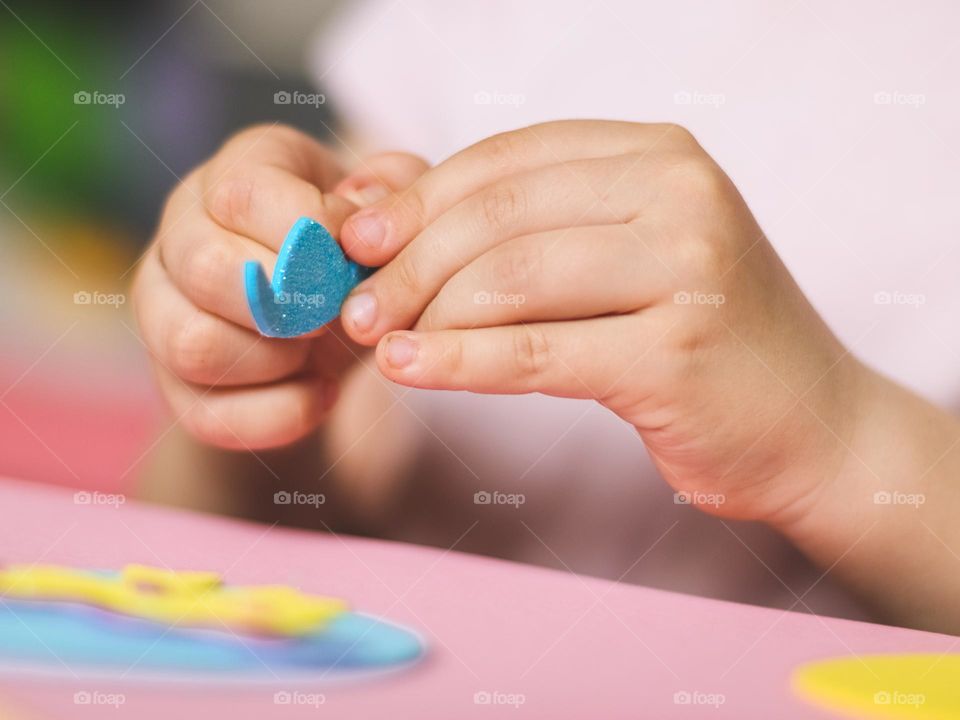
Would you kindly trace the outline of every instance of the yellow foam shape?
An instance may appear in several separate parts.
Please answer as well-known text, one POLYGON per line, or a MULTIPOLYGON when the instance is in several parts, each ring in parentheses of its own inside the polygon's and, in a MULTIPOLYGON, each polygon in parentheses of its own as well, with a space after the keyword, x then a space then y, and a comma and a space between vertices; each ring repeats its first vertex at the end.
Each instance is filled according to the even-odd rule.
POLYGON ((960 719, 960 654, 892 654, 853 657, 815 662, 800 667, 793 675, 793 686, 801 696, 825 708, 863 718, 915 718, 923 720, 960 719))
POLYGON ((335 617, 348 609, 346 603, 339 599, 309 595, 287 586, 224 586, 219 575, 211 572, 178 572, 138 565, 129 565, 118 575, 106 575, 57 566, 11 566, 0 570, 0 596, 19 599, 73 602, 95 606, 119 613, 176 626, 219 628, 261 634, 296 637, 319 630, 335 617))

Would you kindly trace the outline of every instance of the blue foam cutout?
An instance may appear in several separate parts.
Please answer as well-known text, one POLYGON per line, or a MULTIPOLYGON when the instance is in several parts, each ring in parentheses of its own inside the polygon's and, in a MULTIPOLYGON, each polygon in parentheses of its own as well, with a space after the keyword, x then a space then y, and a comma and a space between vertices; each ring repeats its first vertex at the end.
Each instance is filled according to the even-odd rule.
POLYGON ((336 670, 343 672, 391 668, 416 660, 424 651, 421 641, 413 632, 370 616, 346 612, 318 631, 301 637, 279 639, 248 636, 242 638, 228 631, 172 627, 144 619, 114 614, 100 609, 67 603, 8 600, 0 605, 0 664, 25 662, 59 667, 62 662, 72 669, 128 670, 135 666, 148 674, 171 671, 191 671, 196 673, 280 677, 292 671, 336 670))
POLYGON ((252 261, 246 263, 244 269, 245 290, 249 307, 259 330, 264 336, 288 338, 306 334, 323 326, 336 318, 346 297, 354 287, 374 271, 347 258, 337 242, 322 224, 304 216, 294 224, 287 235, 280 250, 271 283, 259 263, 252 261))

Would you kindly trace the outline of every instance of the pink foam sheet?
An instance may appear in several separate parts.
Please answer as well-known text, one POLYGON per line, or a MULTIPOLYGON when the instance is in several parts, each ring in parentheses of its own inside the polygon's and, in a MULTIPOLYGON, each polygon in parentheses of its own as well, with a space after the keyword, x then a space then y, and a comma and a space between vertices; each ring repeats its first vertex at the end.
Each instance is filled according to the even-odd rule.
POLYGON ((8 480, 0 481, 0 561, 114 568, 130 563, 219 571, 232 583, 289 583, 308 591, 347 598, 357 610, 383 616, 419 631, 429 647, 426 657, 415 666, 386 676, 339 683, 161 684, 128 677, 92 678, 51 658, 51 676, 0 675, 0 709, 5 702, 32 718, 90 717, 113 709, 82 704, 82 700, 123 696, 124 716, 141 718, 208 717, 244 719, 328 717, 349 718, 640 718, 834 718, 796 698, 790 689, 790 674, 799 664, 820 658, 879 652, 948 652, 957 641, 947 636, 708 600, 430 548, 264 526, 127 502, 121 505, 74 504, 73 491, 8 480))

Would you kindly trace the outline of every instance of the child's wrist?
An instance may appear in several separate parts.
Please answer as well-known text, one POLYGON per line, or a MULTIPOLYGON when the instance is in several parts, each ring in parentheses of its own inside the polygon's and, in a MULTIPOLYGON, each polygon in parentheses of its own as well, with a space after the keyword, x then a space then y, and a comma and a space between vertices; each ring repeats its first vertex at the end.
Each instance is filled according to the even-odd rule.
POLYGON ((870 428, 888 401, 881 389, 884 380, 852 356, 847 355, 832 368, 828 377, 821 381, 820 392, 814 397, 801 397, 801 404, 809 419, 802 437, 798 438, 795 458, 779 479, 785 501, 766 516, 757 518, 790 537, 801 528, 817 524, 817 520, 848 508, 873 486, 869 481, 870 471, 864 459, 866 439, 875 434, 870 428))

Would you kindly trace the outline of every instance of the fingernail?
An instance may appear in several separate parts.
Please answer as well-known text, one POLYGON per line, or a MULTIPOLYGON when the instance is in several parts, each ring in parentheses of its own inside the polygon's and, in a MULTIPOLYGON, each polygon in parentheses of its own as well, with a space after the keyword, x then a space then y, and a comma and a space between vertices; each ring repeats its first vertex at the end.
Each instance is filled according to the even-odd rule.
POLYGON ((344 304, 342 310, 342 316, 358 331, 362 333, 370 332, 376 322, 377 304, 376 298, 372 293, 362 292, 349 297, 344 304))
POLYGON ((372 249, 376 249, 383 245, 386 234, 386 228, 383 219, 379 213, 366 213, 360 212, 349 220, 353 228, 354 232, 363 244, 372 249))
POLYGON ((366 207, 380 201, 389 195, 390 191, 384 186, 379 184, 372 184, 367 186, 349 191, 345 193, 345 197, 352 202, 360 207, 366 207))
POLYGON ((410 336, 396 335, 390 337, 387 342, 385 350, 385 354, 388 364, 397 369, 401 369, 407 367, 415 360, 418 350, 416 342, 410 336))

